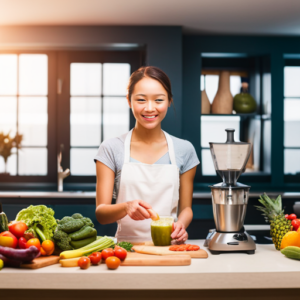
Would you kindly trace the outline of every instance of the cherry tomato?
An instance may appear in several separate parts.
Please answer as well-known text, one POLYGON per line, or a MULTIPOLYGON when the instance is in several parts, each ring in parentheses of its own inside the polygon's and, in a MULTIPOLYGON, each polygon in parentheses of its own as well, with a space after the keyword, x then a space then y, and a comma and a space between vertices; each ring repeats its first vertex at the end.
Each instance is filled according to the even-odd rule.
POLYGON ((8 225, 9 229, 10 232, 18 238, 23 237, 25 232, 28 228, 26 224, 24 222, 20 221, 14 221, 8 225))
POLYGON ((285 217, 287 219, 289 219, 289 214, 286 214, 285 217))
POLYGON ((38 238, 33 238, 29 240, 28 240, 26 244, 26 248, 29 248, 30 246, 34 246, 38 248, 39 251, 41 247, 40 242, 38 238))
POLYGON ((27 241, 24 237, 20 237, 22 238, 19 238, 18 243, 19 248, 22 249, 26 249, 26 245, 27 241))
POLYGON ((119 258, 119 259, 123 261, 127 256, 127 251, 125 249, 121 247, 116 247, 118 248, 115 248, 114 252, 115 256, 119 258))
POLYGON ((296 232, 300 226, 300 219, 295 219, 293 220, 292 220, 291 224, 296 232))
POLYGON ((12 242, 11 248, 16 248, 18 244, 18 240, 12 233, 8 231, 3 231, 5 232, 0 233, 0 237, 9 237, 13 239, 13 244, 12 242))
POLYGON ((102 254, 99 252, 95 252, 88 256, 90 259, 92 264, 95 265, 99 265, 97 264, 101 263, 102 258, 102 254))
POLYGON ((107 258, 105 262, 106 262, 107 267, 110 269, 117 269, 119 266, 121 262, 119 258, 114 256, 111 256, 107 258))
MULTIPOLYGON (((41 246, 41 250, 43 247, 43 249, 46 254, 44 255, 50 255, 54 252, 55 248, 55 247, 54 243, 50 240, 47 240, 43 242, 41 246)), ((43 253, 42 254, 43 256, 43 253)))
POLYGON ((82 269, 88 269, 90 266, 91 261, 90 260, 88 257, 81 257, 78 261, 78 266, 82 269))
POLYGON ((297 219, 297 216, 294 214, 290 214, 288 218, 289 220, 293 220, 297 219))
POLYGON ((114 256, 114 250, 112 248, 109 248, 105 249, 101 252, 103 260, 105 261, 108 257, 113 256, 114 256))

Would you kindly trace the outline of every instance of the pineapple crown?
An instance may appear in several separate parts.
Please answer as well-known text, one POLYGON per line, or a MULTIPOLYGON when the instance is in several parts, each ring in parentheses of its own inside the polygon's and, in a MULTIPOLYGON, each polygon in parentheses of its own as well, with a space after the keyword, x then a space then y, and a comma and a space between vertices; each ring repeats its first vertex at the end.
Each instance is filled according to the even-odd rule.
POLYGON ((263 215, 268 223, 268 221, 270 222, 276 218, 278 216, 283 216, 284 212, 284 210, 282 208, 282 202, 281 195, 280 195, 275 199, 273 199, 269 198, 267 194, 265 193, 257 200, 264 206, 254 206, 264 214, 261 215, 263 215))

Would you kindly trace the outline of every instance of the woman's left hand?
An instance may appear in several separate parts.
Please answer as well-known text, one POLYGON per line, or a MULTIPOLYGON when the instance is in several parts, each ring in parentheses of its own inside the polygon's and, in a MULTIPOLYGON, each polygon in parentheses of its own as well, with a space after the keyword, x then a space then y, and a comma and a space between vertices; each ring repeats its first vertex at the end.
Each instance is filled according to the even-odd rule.
POLYGON ((174 229, 171 235, 171 238, 176 241, 177 245, 178 243, 180 244, 185 242, 188 238, 188 233, 186 232, 184 224, 179 221, 178 221, 174 223, 173 222, 174 229))

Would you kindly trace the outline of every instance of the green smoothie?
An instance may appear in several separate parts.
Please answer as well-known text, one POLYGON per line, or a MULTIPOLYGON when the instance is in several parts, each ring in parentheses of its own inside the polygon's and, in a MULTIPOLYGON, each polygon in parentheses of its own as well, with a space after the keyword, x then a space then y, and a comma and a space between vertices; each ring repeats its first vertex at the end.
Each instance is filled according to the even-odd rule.
POLYGON ((171 245, 171 240, 172 226, 174 219, 171 217, 161 217, 159 220, 151 222, 151 234, 153 242, 155 246, 166 246, 171 245))

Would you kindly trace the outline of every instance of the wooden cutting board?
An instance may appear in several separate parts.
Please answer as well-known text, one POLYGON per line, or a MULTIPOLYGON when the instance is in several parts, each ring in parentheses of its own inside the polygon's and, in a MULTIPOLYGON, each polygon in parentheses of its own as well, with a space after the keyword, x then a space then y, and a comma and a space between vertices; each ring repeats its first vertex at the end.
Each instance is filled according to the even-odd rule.
POLYGON ((144 254, 157 255, 162 255, 160 256, 168 255, 172 255, 176 256, 183 255, 188 255, 192 258, 207 258, 208 256, 207 252, 206 251, 202 249, 195 251, 171 251, 169 250, 169 246, 163 247, 155 246, 137 245, 132 248, 135 252, 144 254))
POLYGON ((179 266, 190 265, 191 263, 191 258, 189 255, 163 256, 152 255, 130 252, 128 252, 127 255, 126 259, 122 262, 121 261, 121 266, 179 266))
POLYGON ((47 256, 35 258, 32 262, 24 264, 21 265, 21 268, 30 269, 37 269, 52 265, 58 263, 60 258, 58 257, 60 256, 56 256, 50 255, 52 256, 47 256))

